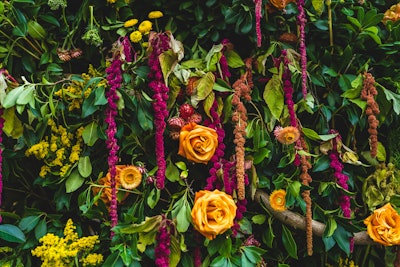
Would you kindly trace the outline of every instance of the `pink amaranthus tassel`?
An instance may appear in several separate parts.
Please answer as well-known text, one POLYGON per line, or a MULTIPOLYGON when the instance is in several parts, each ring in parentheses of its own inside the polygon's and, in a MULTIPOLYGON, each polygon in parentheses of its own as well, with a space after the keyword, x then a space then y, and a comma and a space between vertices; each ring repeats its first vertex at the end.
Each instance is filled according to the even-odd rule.
MULTIPOLYGON (((118 113, 117 106, 117 102, 119 98, 117 94, 117 89, 122 85, 122 68, 123 60, 130 61, 131 54, 126 37, 117 41, 117 45, 113 54, 111 65, 106 70, 107 80, 110 87, 106 94, 108 105, 105 114, 105 122, 107 125, 106 133, 107 137, 106 146, 109 151, 108 162, 110 177, 111 194, 110 213, 111 227, 117 226, 118 221, 116 187, 116 165, 118 161, 118 157, 117 155, 119 148, 116 137, 115 137, 117 130, 115 119, 118 113)), ((115 235, 111 230, 111 238, 115 235)))
POLYGON ((257 43, 257 47, 261 47, 262 38, 261 33, 261 26, 262 8, 262 0, 253 0, 253 1, 255 4, 255 11, 256 25, 257 43))
POLYGON ((149 57, 148 64, 150 68, 149 78, 153 81, 149 82, 149 86, 154 92, 153 96, 154 102, 153 101, 155 132, 155 142, 156 152, 155 150, 157 164, 158 168, 156 176, 156 184, 157 188, 162 189, 164 188, 165 178, 166 164, 164 148, 164 140, 163 136, 166 126, 166 119, 168 116, 167 104, 169 89, 164 82, 159 57, 162 53, 170 48, 170 40, 168 34, 160 33, 152 37, 153 38, 149 41, 152 48, 152 51, 149 57))
POLYGON ((300 41, 299 50, 301 58, 302 78, 302 92, 304 99, 306 98, 307 94, 307 56, 305 40, 305 26, 307 21, 304 8, 305 2, 304 0, 298 0, 297 3, 299 13, 297 17, 297 22, 299 26, 300 36, 300 41))

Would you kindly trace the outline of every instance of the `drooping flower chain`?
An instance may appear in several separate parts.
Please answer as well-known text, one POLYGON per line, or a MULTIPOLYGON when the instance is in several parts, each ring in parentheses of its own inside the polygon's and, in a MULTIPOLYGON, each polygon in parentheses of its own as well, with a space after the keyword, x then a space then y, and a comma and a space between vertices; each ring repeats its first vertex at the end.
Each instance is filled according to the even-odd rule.
MULTIPOLYGON (((339 158, 338 143, 341 143, 341 136, 338 134, 332 141, 332 149, 328 152, 330 160, 330 166, 334 171, 334 176, 338 185, 347 190, 349 189, 348 183, 349 177, 343 173, 343 165, 340 161, 339 158)), ((351 209, 350 196, 343 194, 339 195, 339 204, 343 212, 344 217, 351 218, 351 209)), ((350 240, 350 250, 353 251, 354 242, 353 237, 350 240)), ((329 133, 337 133, 337 130, 330 130, 329 133)))
POLYGON ((257 47, 261 47, 262 38, 261 31, 261 25, 262 7, 262 0, 253 0, 253 1, 255 4, 255 11, 256 27, 257 43, 257 47))
POLYGON ((297 23, 299 27, 300 36, 299 45, 299 51, 301 59, 302 81, 302 91, 304 100, 307 96, 307 56, 305 40, 305 27, 307 20, 305 14, 304 6, 305 4, 305 0, 297 0, 297 5, 299 13, 297 17, 297 23))
MULTIPOLYGON (((2 172, 2 169, 3 158, 2 156, 3 150, 1 146, 0 148, 0 207, 2 203, 3 179, 2 172)), ((2 141, 2 136, 4 124, 4 120, 2 116, 4 111, 4 109, 2 108, 0 108, 0 144, 2 144, 3 140, 2 141)), ((0 214, 0 224, 2 221, 2 217, 0 214)))
POLYGON ((157 243, 155 249, 155 265, 159 267, 168 267, 169 265, 169 260, 171 252, 170 249, 171 242, 170 235, 167 224, 160 226, 156 235, 156 241, 157 243))
MULTIPOLYGON (((313 253, 313 248, 312 217, 312 201, 310 195, 310 190, 304 190, 302 194, 302 198, 303 198, 306 204, 306 225, 307 247, 307 252, 310 257, 313 253)), ((312 167, 309 161, 309 156, 301 155, 300 160, 301 166, 300 164, 301 171, 300 178, 303 185, 309 186, 312 181, 312 177, 309 173, 309 171, 312 167)), ((307 145, 302 135, 299 140, 301 147, 304 151, 308 151, 307 145)))
POLYGON ((204 189, 207 190, 220 189, 221 185, 217 184, 217 171, 222 168, 221 160, 225 155, 224 151, 226 147, 224 143, 225 132, 221 124, 221 120, 219 115, 217 111, 218 105, 217 101, 215 99, 214 102, 210 109, 210 114, 212 118, 212 121, 208 120, 205 120, 204 123, 206 126, 216 130, 218 137, 218 145, 214 154, 211 159, 212 166, 209 171, 210 176, 206 180, 207 183, 204 189))
MULTIPOLYGON (((117 90, 121 85, 122 80, 122 76, 121 71, 122 61, 118 58, 114 58, 110 66, 106 70, 107 78, 110 88, 106 95, 108 101, 108 105, 105 113, 106 115, 105 122, 108 126, 106 130, 107 139, 106 144, 109 151, 108 162, 110 177, 111 194, 110 211, 111 227, 115 226, 118 222, 117 208, 116 185, 116 165, 118 161, 117 153, 119 149, 115 135, 116 135, 117 129, 116 125, 115 118, 118 112, 117 109, 117 102, 119 98, 117 94, 117 90)), ((113 232, 111 232, 111 236, 113 236, 113 232)))
POLYGON ((152 52, 149 57, 148 64, 150 67, 150 72, 148 77, 153 80, 149 83, 149 87, 153 90, 153 103, 155 130, 155 134, 156 160, 158 168, 156 176, 156 184, 157 188, 162 189, 164 188, 165 178, 166 164, 164 146, 164 140, 163 136, 166 126, 166 119, 168 116, 167 104, 169 89, 164 82, 159 57, 162 53, 170 48, 169 37, 165 34, 159 32, 151 41, 152 52))
POLYGON ((369 130, 368 128, 370 147, 370 153, 372 157, 376 157, 377 153, 378 143, 378 133, 377 129, 379 122, 376 117, 380 112, 379 106, 375 100, 375 96, 379 93, 378 92, 374 84, 375 80, 371 73, 365 73, 364 76, 363 88, 361 92, 361 99, 367 101, 367 105, 365 113, 368 118, 369 130))
POLYGON ((234 109, 235 109, 232 115, 232 121, 235 125, 234 132, 234 138, 236 162, 236 175, 237 181, 238 199, 242 201, 245 197, 245 186, 244 182, 245 168, 244 166, 245 162, 245 140, 247 121, 247 112, 246 108, 241 100, 242 97, 247 101, 251 101, 251 97, 250 93, 252 89, 253 85, 251 69, 252 62, 249 58, 246 62, 246 72, 233 84, 234 94, 232 100, 232 104, 234 109))

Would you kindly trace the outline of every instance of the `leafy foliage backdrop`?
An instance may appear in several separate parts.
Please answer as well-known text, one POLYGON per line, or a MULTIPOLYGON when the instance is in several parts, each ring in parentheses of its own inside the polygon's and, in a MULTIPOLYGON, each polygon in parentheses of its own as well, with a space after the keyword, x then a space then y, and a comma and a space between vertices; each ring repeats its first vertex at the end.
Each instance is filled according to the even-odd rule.
POLYGON ((129 0, 8 0, 0 2, 0 101, 1 105, 0 266, 358 266, 400 266, 400 147, 400 64, 398 59, 400 46, 400 4, 393 0, 300 0, 296 1, 262 0, 151 1, 129 0))

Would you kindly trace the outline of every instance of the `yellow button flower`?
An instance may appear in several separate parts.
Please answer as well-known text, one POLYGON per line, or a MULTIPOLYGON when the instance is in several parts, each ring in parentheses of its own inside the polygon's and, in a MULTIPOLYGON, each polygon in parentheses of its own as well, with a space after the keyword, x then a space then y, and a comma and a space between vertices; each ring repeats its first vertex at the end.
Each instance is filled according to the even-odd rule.
POLYGON ((139 31, 134 31, 130 34, 129 38, 130 36, 130 40, 134 43, 138 43, 141 39, 142 41, 142 33, 139 31))
POLYGON ((131 19, 124 22, 124 27, 131 27, 137 24, 138 22, 138 20, 136 19, 131 19))
POLYGON ((148 18, 151 19, 157 19, 163 17, 163 13, 160 11, 152 11, 148 14, 148 18))
POLYGON ((152 29, 152 22, 151 22, 147 20, 144 21, 139 24, 138 30, 143 34, 148 34, 152 29))

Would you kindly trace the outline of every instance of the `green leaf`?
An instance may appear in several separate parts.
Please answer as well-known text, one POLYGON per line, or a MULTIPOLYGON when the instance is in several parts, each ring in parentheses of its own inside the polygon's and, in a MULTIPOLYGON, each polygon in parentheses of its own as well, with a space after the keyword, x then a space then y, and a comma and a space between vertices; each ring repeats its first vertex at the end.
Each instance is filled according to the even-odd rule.
POLYGON ((208 117, 212 118, 211 113, 210 115, 210 110, 213 104, 215 99, 215 95, 214 92, 211 92, 206 98, 203 103, 203 106, 204 110, 208 117))
POLYGON ((282 224, 282 238, 283 244, 290 257, 295 258, 293 259, 298 259, 297 252, 297 244, 296 244, 291 232, 290 231, 286 226, 282 224))
POLYGON ((79 171, 76 168, 72 170, 72 171, 68 178, 66 179, 65 183, 66 193, 71 193, 75 191, 81 187, 83 185, 85 178, 80 175, 79 171))
POLYGON ((319 16, 321 15, 324 9, 324 6, 325 0, 312 0, 312 5, 319 16))
POLYGON ((170 252, 169 263, 169 267, 176 267, 180 261, 181 257, 181 253, 180 244, 179 240, 173 235, 170 235, 170 252))
POLYGON ((33 215, 35 216, 31 216, 25 217, 20 221, 18 225, 19 229, 20 229, 25 232, 28 232, 35 228, 39 221, 41 216, 39 215, 33 215))
POLYGON ((172 182, 174 182, 179 181, 180 177, 179 171, 177 167, 176 167, 169 158, 166 162, 167 164, 165 175, 168 180, 172 182))
POLYGON ((11 108, 5 109, 3 116, 4 120, 5 120, 3 129, 2 129, 4 133, 5 133, 9 136, 15 139, 17 139, 22 136, 24 129, 22 123, 19 119, 15 113, 15 108, 13 107, 11 108))
POLYGON ((263 97, 264 100, 268 106, 274 118, 278 119, 279 120, 281 115, 284 108, 284 97, 281 80, 280 81, 279 75, 273 75, 266 85, 264 90, 263 97))
POLYGON ((217 78, 215 84, 214 82, 213 90, 220 92, 233 92, 234 90, 223 80, 219 78, 217 78))
POLYGON ((85 118, 91 115, 99 109, 99 107, 95 105, 96 100, 96 96, 95 92, 91 92, 87 98, 85 99, 84 100, 82 104, 82 118, 85 118))
POLYGON ((400 95, 393 92, 383 87, 380 87, 383 91, 388 101, 392 100, 393 102, 393 108, 394 112, 398 115, 400 115, 400 95))
POLYGON ((207 72, 206 74, 201 77, 198 81, 196 91, 196 93, 191 96, 191 103, 193 107, 197 108, 199 102, 207 98, 208 95, 212 92, 215 81, 215 77, 213 73, 211 72, 207 72))
POLYGON ((170 49, 160 54, 159 59, 160 64, 164 79, 165 84, 169 83, 168 82, 168 78, 171 73, 175 67, 175 66, 178 62, 178 56, 170 49))
POLYGON ((352 235, 348 232, 340 225, 338 225, 334 233, 333 232, 333 237, 340 248, 349 256, 350 254, 350 238, 352 235))
POLYGON ((243 61, 239 55, 233 50, 227 50, 224 54, 227 60, 228 66, 232 68, 237 68, 241 67, 245 65, 243 61))
POLYGON ((6 109, 12 107, 16 105, 16 102, 19 97, 24 90, 25 90, 25 86, 23 85, 22 85, 15 88, 6 94, 5 99, 4 97, 3 103, 1 103, 3 107, 4 108, 6 109))
POLYGON ((27 31, 30 36, 34 39, 40 40, 44 40, 46 36, 47 35, 45 30, 38 22, 31 20, 27 22, 27 31))
POLYGON ((337 223, 334 218, 330 217, 329 216, 327 223, 326 222, 326 227, 323 234, 324 237, 328 237, 332 236, 335 231, 337 228, 337 223))
POLYGON ((108 102, 105 96, 105 87, 103 86, 99 87, 98 87, 94 90, 95 92, 95 101, 94 105, 99 106, 101 106, 107 104, 108 102))
POLYGON ((0 224, 0 238, 6 241, 11 242, 18 243, 22 243, 26 242, 26 239, 24 233, 16 226, 9 224, 0 224))
POLYGON ((82 137, 84 141, 84 143, 88 145, 89 146, 93 146, 98 139, 98 135, 97 131, 98 125, 97 123, 93 121, 93 122, 85 126, 84 131, 83 129, 82 137))
POLYGON ((266 230, 264 232, 262 238, 263 238, 263 242, 270 248, 272 248, 273 244, 273 241, 275 237, 272 226, 273 222, 273 217, 269 217, 268 220, 268 226, 266 230))
POLYGON ((78 170, 80 175, 84 178, 86 178, 90 176, 92 172, 92 165, 89 156, 81 156, 79 159, 78 166, 78 170))
POLYGON ((318 141, 327 141, 332 139, 336 137, 338 135, 336 134, 332 134, 320 135, 312 129, 308 128, 302 128, 302 133, 303 131, 304 135, 310 139, 318 141))
POLYGON ((177 224, 177 228, 178 232, 186 232, 190 225, 191 221, 191 207, 187 199, 187 194, 184 194, 174 205, 172 211, 172 218, 176 218, 177 224))
POLYGON ((264 223, 266 220, 266 215, 262 214, 256 214, 258 215, 254 215, 251 220, 252 220, 253 223, 256 224, 260 225, 264 223))
POLYGON ((25 88, 20 94, 16 100, 16 104, 19 105, 24 105, 30 102, 34 99, 34 95, 35 87, 33 84, 29 84, 29 85, 25 87, 25 88))
POLYGON ((47 227, 46 220, 44 217, 43 219, 39 221, 39 222, 35 228, 35 238, 38 240, 42 237, 47 233, 47 227))
POLYGON ((150 192, 149 196, 147 198, 147 202, 148 206, 152 209, 156 206, 160 198, 160 190, 156 188, 153 188, 150 192))
POLYGON ((119 226, 115 227, 116 231, 117 231, 123 234, 144 233, 155 231, 158 229, 160 224, 162 220, 162 216, 160 215, 155 215, 157 216, 150 217, 146 217, 145 220, 138 224, 132 224, 128 226, 119 226))

